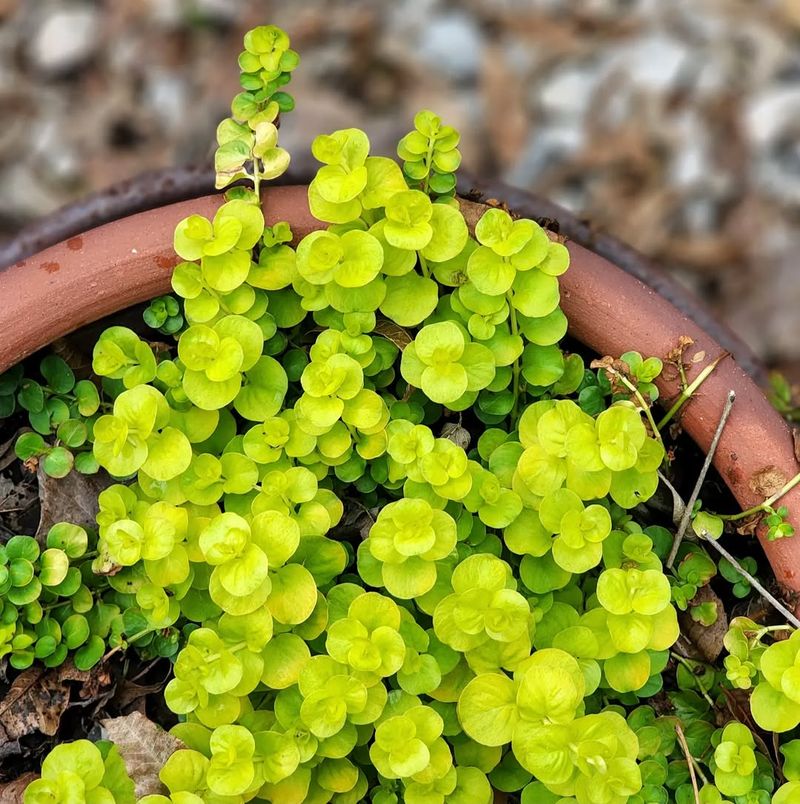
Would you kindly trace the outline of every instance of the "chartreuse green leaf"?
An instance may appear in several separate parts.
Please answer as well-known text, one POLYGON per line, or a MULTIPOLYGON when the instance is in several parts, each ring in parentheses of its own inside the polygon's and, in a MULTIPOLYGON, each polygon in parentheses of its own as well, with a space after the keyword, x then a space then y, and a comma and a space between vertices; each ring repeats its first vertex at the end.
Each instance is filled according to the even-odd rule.
POLYGON ((403 377, 409 384, 420 388, 432 401, 444 404, 453 404, 468 392, 476 392, 489 385, 495 374, 495 363, 491 351, 478 343, 472 343, 459 326, 452 322, 446 321, 425 326, 403 352, 401 366, 403 377))
POLYGON ((359 548, 359 556, 369 556, 376 564, 380 572, 381 583, 393 596, 404 599, 414 598, 431 590, 436 581, 436 562, 447 557, 455 546, 457 533, 454 519, 443 511, 435 509, 423 499, 403 499, 383 507, 368 537, 359 548))
POLYGON ((452 648, 464 653, 470 666, 478 672, 504 667, 513 670, 530 654, 533 623, 529 606, 524 597, 515 591, 510 567, 503 561, 491 555, 478 555, 469 556, 457 566, 452 575, 453 592, 439 602, 434 611, 434 629, 437 637, 452 648))
POLYGON ((729 722, 723 730, 721 740, 714 750, 714 760, 716 767, 714 774, 714 782, 722 794, 729 796, 744 796, 752 789, 756 767, 755 744, 750 730, 741 723, 729 722))
POLYGON ((95 802, 99 804, 113 804, 117 801, 124 802, 133 801, 132 791, 125 787, 118 790, 115 786, 114 792, 106 786, 107 768, 100 750, 92 743, 87 740, 79 740, 74 742, 57 745, 43 761, 41 777, 28 785, 24 794, 24 804, 46 804, 46 802, 75 800, 76 792, 80 792, 83 800, 95 802), (122 796, 114 795, 122 791, 122 796))
POLYGON ((156 374, 156 361, 152 349, 129 328, 117 326, 104 330, 94 348, 92 366, 96 374, 114 379, 122 380, 126 388, 132 388, 152 381, 156 374))

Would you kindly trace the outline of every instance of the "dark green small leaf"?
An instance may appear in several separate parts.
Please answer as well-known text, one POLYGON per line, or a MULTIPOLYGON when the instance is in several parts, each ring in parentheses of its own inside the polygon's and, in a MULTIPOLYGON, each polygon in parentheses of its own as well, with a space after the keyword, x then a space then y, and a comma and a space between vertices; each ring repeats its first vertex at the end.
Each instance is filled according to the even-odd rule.
POLYGON ((605 398, 603 392, 598 385, 586 387, 580 391, 578 398, 578 404, 584 412, 592 416, 596 416, 606 408, 605 398))
POLYGON ((80 415, 86 417, 91 416, 98 411, 100 403, 99 393, 97 387, 90 380, 81 380, 76 385, 74 391, 77 401, 78 411, 80 415))
POLYGON ((13 414, 16 407, 16 401, 14 395, 13 394, 0 395, 0 419, 4 419, 7 418, 13 414))
POLYGON ((456 187, 456 178, 454 173, 446 173, 442 174, 433 172, 429 181, 429 187, 435 194, 444 195, 449 193, 456 187))
POLYGON ((281 112, 291 112, 295 107, 295 102, 293 96, 286 92, 280 91, 282 92, 277 92, 272 95, 272 100, 277 103, 281 112))
POLYGON ((67 447, 76 448, 81 446, 86 442, 88 435, 88 431, 86 425, 81 421, 74 419, 68 419, 59 425, 57 431, 57 438, 63 442, 67 447))
POLYGON ((85 645, 75 653, 74 661, 76 668, 80 670, 89 670, 101 660, 105 652, 105 642, 98 636, 93 634, 85 645))
POLYGON ((34 654, 37 659, 43 659, 52 655, 58 646, 58 643, 54 636, 46 635, 39 638, 35 645, 34 654))
POLYGON ((50 448, 39 433, 31 432, 27 432, 20 435, 15 444, 15 454, 20 460, 25 461, 33 457, 39 456, 45 453, 50 448))
POLYGON ((40 362, 40 370, 43 376, 47 381, 48 385, 53 392, 60 394, 65 394, 70 392, 74 388, 75 382, 75 377, 72 370, 63 359, 55 355, 48 355, 40 362))
POLYGON ((19 364, 0 374, 0 396, 13 394, 17 389, 23 377, 23 366, 19 364))
POLYGON ((34 380, 27 379, 23 381, 18 394, 18 400, 22 408, 32 413, 38 413, 43 410, 45 398, 42 386, 34 380))
POLYGON ((49 435, 52 431, 52 425, 50 411, 46 408, 36 413, 28 413, 29 424, 39 433, 43 435, 49 435))

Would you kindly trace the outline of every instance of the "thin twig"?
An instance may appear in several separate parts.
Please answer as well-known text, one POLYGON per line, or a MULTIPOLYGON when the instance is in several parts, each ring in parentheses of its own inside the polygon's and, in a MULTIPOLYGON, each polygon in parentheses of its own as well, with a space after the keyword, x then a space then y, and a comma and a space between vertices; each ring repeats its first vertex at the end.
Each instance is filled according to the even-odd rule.
POLYGON ((682 750, 686 758, 695 800, 695 804, 701 804, 699 791, 694 767, 693 758, 689 750, 680 722, 676 720, 675 728, 682 750))
POLYGON ((699 677, 695 673, 690 660, 673 651, 670 651, 670 655, 687 669, 694 679, 696 684, 702 695, 710 706, 712 710, 715 709, 715 703, 701 682, 699 677))
POLYGON ((669 570, 673 567, 678 551, 690 521, 694 506, 712 461, 726 423, 730 415, 736 395, 734 390, 729 390, 717 427, 700 472, 690 497, 684 509, 680 525, 675 535, 670 553, 666 563, 669 570))
POLYGON ((743 576, 762 596, 768 602, 792 624, 796 628, 800 628, 800 620, 776 598, 751 574, 724 548, 714 538, 710 537, 706 530, 702 530, 700 536, 706 543, 710 545, 732 564, 739 574, 743 576))

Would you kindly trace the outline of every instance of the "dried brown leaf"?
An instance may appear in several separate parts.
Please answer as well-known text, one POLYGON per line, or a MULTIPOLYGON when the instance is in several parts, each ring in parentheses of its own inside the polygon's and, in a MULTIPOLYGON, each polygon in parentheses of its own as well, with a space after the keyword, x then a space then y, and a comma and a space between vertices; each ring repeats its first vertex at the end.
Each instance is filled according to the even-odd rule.
POLYGON ((796 427, 792 427, 792 434, 794 454, 797 461, 800 462, 800 428, 796 427))
POLYGON ((40 667, 33 667, 22 672, 14 681, 0 704, 0 741, 4 742, 16 740, 23 736, 36 732, 51 736, 55 735, 60 724, 61 717, 69 702, 69 690, 60 670, 46 670, 40 667))
POLYGON ((441 433, 441 437, 451 441, 466 451, 471 441, 471 436, 468 430, 462 426, 461 422, 456 422, 446 423, 443 427, 441 433))
POLYGON ((0 472, 6 468, 17 459, 14 448, 17 438, 22 431, 23 430, 19 430, 6 441, 0 444, 0 472))
POLYGON ((57 522, 66 521, 85 527, 93 527, 98 510, 98 494, 114 482, 103 470, 94 475, 84 475, 76 471, 71 472, 65 477, 60 479, 50 478, 39 465, 37 472, 41 505, 41 515, 36 537, 42 544, 49 529, 57 522))
POLYGON ((161 692, 165 685, 165 682, 146 685, 140 685, 125 678, 119 686, 114 696, 113 701, 115 707, 122 711, 124 711, 149 695, 161 692))
POLYGON ((111 677, 108 671, 99 666, 89 671, 78 670, 71 661, 58 668, 48 669, 40 667, 34 667, 22 672, 15 680, 0 703, 0 746, 24 736, 38 732, 52 737, 57 733, 62 716, 70 702, 71 690, 69 682, 80 682, 80 697, 85 700, 94 700, 102 694, 102 690, 111 684, 111 677))
POLYGON ((682 633, 692 644, 697 650, 699 657, 709 662, 716 661, 723 648, 723 639, 728 629, 728 618, 721 600, 710 586, 702 586, 689 604, 691 606, 710 602, 714 603, 717 613, 717 621, 710 626, 705 626, 693 620, 688 611, 681 613, 679 617, 682 633))
POLYGON ((787 479, 783 472, 775 466, 770 465, 763 468, 750 477, 749 486, 752 491, 762 497, 768 497, 780 490, 786 484, 787 479))
POLYGON ((0 804, 22 804, 24 791, 28 784, 38 778, 36 773, 28 772, 11 782, 0 785, 0 804))
POLYGON ((182 742, 151 721, 140 712, 133 712, 124 716, 100 721, 106 737, 116 744, 124 761, 129 774, 135 783, 135 790, 137 799, 149 794, 163 794, 164 790, 158 775, 168 758, 176 751, 185 747, 182 742))
POLYGON ((736 523, 735 528, 736 533, 743 536, 751 536, 755 535, 762 520, 762 514, 758 513, 742 521, 736 523))
POLYGON ((413 341, 412 337, 406 330, 393 322, 381 318, 377 323, 374 332, 382 336, 396 345, 402 351, 413 341))

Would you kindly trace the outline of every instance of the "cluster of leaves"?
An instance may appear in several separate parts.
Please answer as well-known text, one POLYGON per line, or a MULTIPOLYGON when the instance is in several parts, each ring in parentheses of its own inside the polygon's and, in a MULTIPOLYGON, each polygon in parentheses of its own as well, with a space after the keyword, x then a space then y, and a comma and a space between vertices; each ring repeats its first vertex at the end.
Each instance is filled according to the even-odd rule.
MULTIPOLYGON (((248 33, 240 63, 243 89, 218 132, 218 187, 245 177, 255 189, 234 188, 211 220, 193 214, 176 226, 173 287, 184 307, 175 350, 159 354, 127 327, 106 329, 94 349, 93 366, 111 400, 90 430, 94 460, 118 481, 100 495, 96 551, 76 550, 91 642, 175 658, 165 702, 181 720, 172 732, 184 743, 160 772, 166 795, 145 796, 139 804, 320 803, 491 804, 494 789, 518 794, 525 804, 695 804, 694 771, 702 778, 701 802, 762 804, 777 785, 769 756, 744 723, 714 723, 718 700, 753 685, 753 715, 763 727, 784 732, 800 724, 797 638, 764 647, 768 627, 735 623, 723 672, 669 653, 679 635, 678 608, 710 620, 695 597, 717 568, 696 544, 683 547, 673 579, 662 568, 673 539, 668 530, 635 519, 656 490, 666 451, 650 414, 661 362, 632 352, 589 368, 558 345, 566 330, 558 278, 569 266, 569 251, 536 223, 490 207, 470 230, 454 191, 458 134, 425 111, 397 149, 405 165, 371 154, 367 134, 353 127, 315 138, 311 150, 322 165, 307 191, 310 210, 326 227, 297 240, 286 221, 265 227, 258 184, 285 171, 289 155, 277 146, 276 114, 292 105, 281 90, 298 61, 284 32, 269 26, 248 33), (667 702, 661 715, 639 702, 660 693, 667 702), (674 673, 679 690, 664 688, 674 673)), ((25 803, 133 801, 102 752, 81 742, 54 750, 25 803)), ((26 560, 40 579, 64 560, 42 562, 27 541, 8 546, 9 600, 28 587, 26 560)), ((81 600, 77 589, 64 605, 40 607, 69 650, 81 600)), ((789 742, 776 804, 796 800, 795 743, 789 742)), ((61 646, 49 624, 20 650, 26 656, 61 646)), ((750 588, 734 565, 720 570, 739 596, 750 588)), ((72 557, 58 530, 52 548, 72 557)))
POLYGON ((131 804, 135 801, 134 784, 128 775, 125 764, 116 746, 106 740, 94 743, 87 740, 78 740, 72 743, 57 745, 43 761, 40 778, 28 785, 24 795, 25 804, 50 804, 54 802, 90 802, 94 804, 131 804))
POLYGON ((165 295, 151 301, 143 313, 143 320, 149 327, 166 335, 174 335, 184 327, 184 319, 180 304, 174 296, 165 295))
MULTIPOLYGON (((0 548, 0 652, 14 669, 23 670, 38 660, 47 667, 59 667, 69 656, 79 670, 88 670, 101 661, 108 651, 133 642, 144 657, 173 656, 179 649, 181 635, 177 628, 171 628, 176 618, 169 623, 153 614, 162 589, 141 589, 141 570, 111 575, 99 573, 95 545, 85 529, 62 521, 50 527, 43 550, 34 538, 22 535, 14 536, 0 548)), ((113 490, 101 493, 101 520, 107 514, 113 490)))
POLYGON ((98 465, 91 451, 94 424, 99 414, 101 400, 98 388, 91 380, 85 379, 77 381, 74 372, 62 358, 56 355, 47 355, 39 364, 40 381, 25 376, 22 365, 15 366, 0 376, 0 420, 10 417, 18 410, 25 411, 31 428, 18 436, 14 450, 19 460, 40 463, 45 473, 52 477, 59 478, 66 476, 73 468, 85 474, 97 473, 98 465))
POLYGON ((299 65, 299 55, 289 47, 290 41, 286 33, 275 26, 258 26, 246 34, 244 40, 244 51, 239 55, 240 80, 243 91, 236 95, 231 105, 232 117, 223 120, 217 130, 218 148, 215 155, 216 187, 221 189, 240 179, 252 179, 257 194, 260 181, 278 178, 289 165, 289 153, 278 145, 277 117, 282 112, 287 112, 294 108, 294 101, 291 95, 282 89, 291 79, 291 72, 299 65), (253 171, 248 172, 248 163, 253 171))

